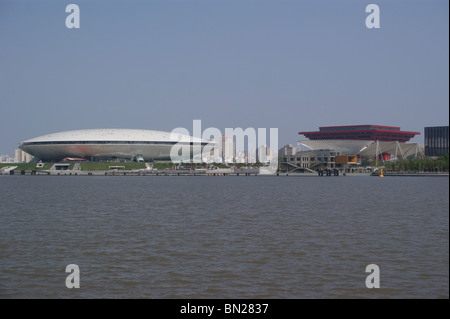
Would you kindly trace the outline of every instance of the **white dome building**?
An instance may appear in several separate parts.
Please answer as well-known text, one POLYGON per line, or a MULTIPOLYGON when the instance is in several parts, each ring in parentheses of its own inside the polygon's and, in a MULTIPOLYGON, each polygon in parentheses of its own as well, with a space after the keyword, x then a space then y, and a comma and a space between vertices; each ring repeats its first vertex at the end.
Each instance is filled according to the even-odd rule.
POLYGON ((133 129, 87 129, 81 130, 67 131, 49 134, 27 140, 20 143, 19 148, 25 152, 30 154, 43 161, 60 161, 66 158, 79 158, 93 161, 118 159, 127 160, 145 161, 156 160, 170 160, 170 153, 173 146, 190 145, 191 155, 194 143, 203 147, 213 142, 185 135, 161 131, 133 129))

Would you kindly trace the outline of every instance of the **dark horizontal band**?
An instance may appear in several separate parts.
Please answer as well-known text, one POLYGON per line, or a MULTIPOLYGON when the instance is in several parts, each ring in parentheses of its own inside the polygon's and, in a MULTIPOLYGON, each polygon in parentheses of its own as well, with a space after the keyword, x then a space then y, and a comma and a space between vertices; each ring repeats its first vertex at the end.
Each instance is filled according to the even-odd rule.
POLYGON ((73 145, 80 144, 84 145, 88 144, 95 145, 106 145, 110 144, 115 145, 140 144, 161 145, 165 145, 172 146, 177 144, 182 145, 198 145, 205 146, 209 144, 208 142, 203 142, 199 143, 195 142, 189 142, 167 141, 48 141, 44 142, 26 142, 22 143, 23 146, 34 145, 73 145))

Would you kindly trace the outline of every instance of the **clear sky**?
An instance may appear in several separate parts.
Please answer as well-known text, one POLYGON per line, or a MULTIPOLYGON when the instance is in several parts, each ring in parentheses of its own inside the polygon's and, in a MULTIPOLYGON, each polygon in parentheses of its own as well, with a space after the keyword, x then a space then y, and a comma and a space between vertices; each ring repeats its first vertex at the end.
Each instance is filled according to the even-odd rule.
POLYGON ((94 128, 134 128, 170 131, 178 126, 192 130, 192 120, 201 119, 203 128, 218 127, 223 133, 226 128, 279 128, 279 146, 303 139, 297 132, 318 130, 319 126, 368 124, 400 126, 402 130, 422 132, 414 141, 423 143, 424 126, 449 125, 449 0, 391 0, 387 1, 333 0, 297 1, 281 0, 161 0, 140 1, 130 0, 46 0, 40 1, 0 0, 0 154, 13 155, 20 141, 46 134, 67 130, 94 128), (80 9, 80 29, 66 29, 66 5, 76 3, 80 9), (366 5, 376 3, 380 9, 380 29, 366 28, 366 5))

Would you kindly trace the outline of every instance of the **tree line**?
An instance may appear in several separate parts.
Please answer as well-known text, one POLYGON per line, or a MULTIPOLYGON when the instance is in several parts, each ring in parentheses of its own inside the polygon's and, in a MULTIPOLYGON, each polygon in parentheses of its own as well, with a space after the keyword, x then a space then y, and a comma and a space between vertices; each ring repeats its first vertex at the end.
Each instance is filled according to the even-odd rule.
POLYGON ((387 171, 400 172, 449 172, 449 153, 436 159, 429 158, 400 160, 390 162, 386 162, 384 165, 387 171))

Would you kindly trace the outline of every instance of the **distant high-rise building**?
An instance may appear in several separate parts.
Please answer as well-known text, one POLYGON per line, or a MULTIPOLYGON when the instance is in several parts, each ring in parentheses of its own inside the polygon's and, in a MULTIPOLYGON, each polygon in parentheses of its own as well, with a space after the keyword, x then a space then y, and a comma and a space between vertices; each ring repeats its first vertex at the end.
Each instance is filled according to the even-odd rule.
POLYGON ((223 135, 221 139, 222 144, 221 151, 221 155, 223 163, 231 163, 235 162, 236 154, 236 144, 234 140, 232 135, 223 135))
POLYGON ((437 126, 435 127, 425 127, 425 156, 441 156, 449 153, 449 126, 437 126))
POLYGON ((268 163, 271 162, 271 156, 272 152, 269 146, 265 145, 262 145, 257 148, 256 157, 256 162, 264 163, 268 163))
POLYGON ((284 156, 288 156, 295 155, 297 151, 295 146, 292 145, 292 144, 288 144, 286 145, 280 149, 279 150, 279 155, 280 157, 284 156))
POLYGON ((17 163, 27 163, 31 161, 33 157, 33 156, 19 149, 16 149, 15 152, 14 162, 17 163))

